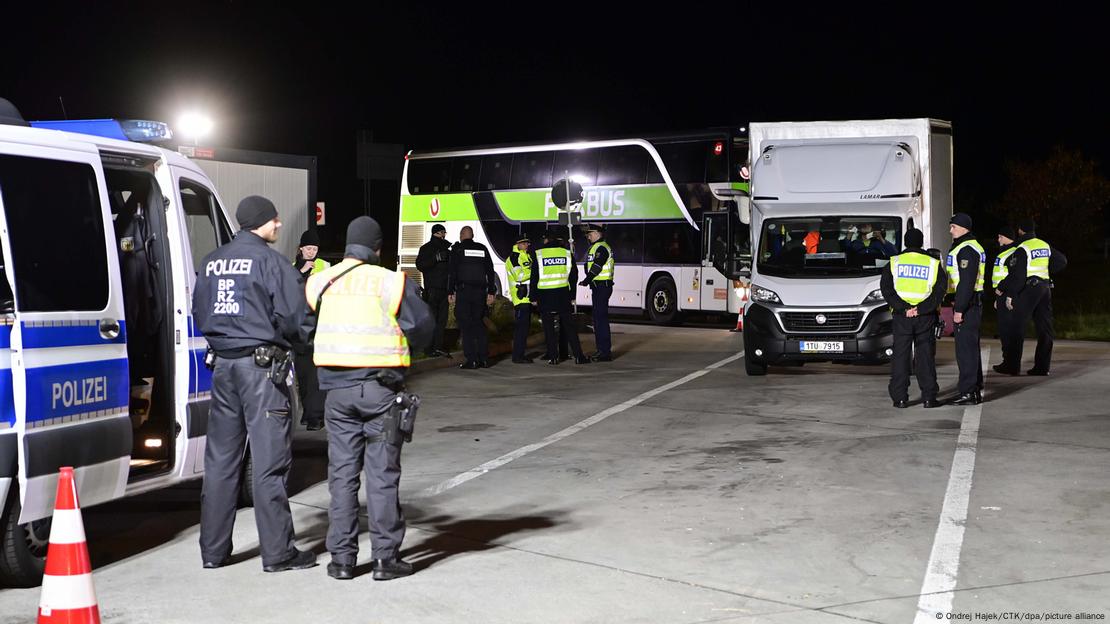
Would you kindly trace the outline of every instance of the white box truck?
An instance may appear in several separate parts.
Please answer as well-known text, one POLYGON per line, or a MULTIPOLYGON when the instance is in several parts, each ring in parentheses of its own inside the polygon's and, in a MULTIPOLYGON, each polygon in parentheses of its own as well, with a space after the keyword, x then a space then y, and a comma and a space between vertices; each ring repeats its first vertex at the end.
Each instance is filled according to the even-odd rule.
POLYGON ((752 169, 751 238, 752 256, 750 298, 745 307, 743 328, 746 371, 749 375, 765 375, 769 365, 827 361, 878 363, 889 361, 892 345, 891 314, 879 291, 880 272, 892 256, 901 252, 904 233, 911 227, 923 230, 926 248, 946 249, 950 241, 947 227, 952 211, 952 130, 950 122, 932 119, 754 123, 749 125, 752 169))

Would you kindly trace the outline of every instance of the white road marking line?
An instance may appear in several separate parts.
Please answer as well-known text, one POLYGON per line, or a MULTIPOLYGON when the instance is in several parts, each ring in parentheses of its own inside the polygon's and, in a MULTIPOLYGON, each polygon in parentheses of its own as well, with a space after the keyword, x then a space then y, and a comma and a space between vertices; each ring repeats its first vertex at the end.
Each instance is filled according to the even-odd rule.
POLYGON ((662 393, 698 378, 714 370, 743 357, 744 351, 740 352, 667 384, 641 394, 624 402, 606 409, 569 427, 548 436, 538 442, 522 447, 421 491, 415 496, 419 498, 435 496, 475 478, 479 477, 494 469, 563 439, 602 421, 611 416, 622 412, 662 393))
MULTIPOLYGON (((938 615, 951 613, 958 576, 959 566, 975 463, 977 441, 982 409, 982 404, 965 408, 961 429, 957 443, 945 497, 931 553, 921 591, 914 624, 924 624, 938 621, 938 615)), ((984 375, 989 361, 990 347, 980 350, 984 375)))

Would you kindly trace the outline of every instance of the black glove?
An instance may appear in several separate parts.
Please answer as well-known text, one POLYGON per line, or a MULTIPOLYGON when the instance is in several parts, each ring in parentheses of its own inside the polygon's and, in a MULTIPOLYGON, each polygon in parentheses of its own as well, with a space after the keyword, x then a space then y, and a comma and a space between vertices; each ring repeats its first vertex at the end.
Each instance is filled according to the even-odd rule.
POLYGON ((518 299, 522 299, 528 296, 528 286, 524 284, 518 284, 516 287, 516 294, 518 299))
POLYGON ((579 282, 580 287, 581 286, 586 286, 590 285, 591 281, 592 278, 588 277, 579 282))

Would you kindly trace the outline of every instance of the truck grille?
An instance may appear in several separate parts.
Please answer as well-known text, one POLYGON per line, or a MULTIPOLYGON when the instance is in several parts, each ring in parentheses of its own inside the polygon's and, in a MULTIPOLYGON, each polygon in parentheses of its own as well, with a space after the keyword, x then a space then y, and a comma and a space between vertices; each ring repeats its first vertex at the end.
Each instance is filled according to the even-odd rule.
POLYGON ((812 312, 784 312, 780 313, 784 328, 789 332, 856 332, 862 317, 862 311, 814 311, 812 312), (825 323, 818 323, 818 315, 825 317, 825 323))

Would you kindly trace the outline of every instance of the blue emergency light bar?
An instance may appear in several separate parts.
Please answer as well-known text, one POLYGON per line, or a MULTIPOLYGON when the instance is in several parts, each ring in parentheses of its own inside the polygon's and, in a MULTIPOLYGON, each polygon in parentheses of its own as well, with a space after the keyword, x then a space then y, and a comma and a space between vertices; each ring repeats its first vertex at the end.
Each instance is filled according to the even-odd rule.
POLYGON ((94 119, 96 120, 66 120, 34 121, 30 122, 31 127, 50 129, 68 132, 85 134, 120 140, 150 143, 171 140, 173 135, 169 125, 163 122, 138 120, 94 119))

